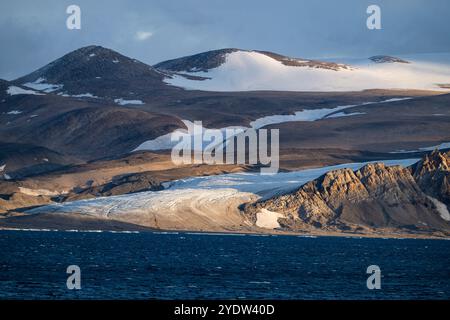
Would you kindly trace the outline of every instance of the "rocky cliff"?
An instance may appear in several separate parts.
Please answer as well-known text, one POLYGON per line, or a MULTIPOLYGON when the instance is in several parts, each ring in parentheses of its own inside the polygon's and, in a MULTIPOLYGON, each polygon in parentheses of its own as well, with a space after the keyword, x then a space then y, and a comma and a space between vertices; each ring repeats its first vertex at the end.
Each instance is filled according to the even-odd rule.
POLYGON ((413 176, 420 188, 428 195, 439 200, 439 201, 444 203, 448 207, 450 207, 450 160, 449 153, 443 153, 436 151, 434 151, 419 162, 414 165, 410 168, 413 176))
POLYGON ((329 172, 315 180, 309 182, 294 191, 287 194, 245 205, 244 212, 250 220, 256 223, 258 214, 263 209, 281 214, 277 221, 282 228, 292 230, 306 230, 317 229, 343 231, 362 231, 370 229, 395 229, 414 232, 441 232, 448 234, 450 230, 450 226, 447 208, 449 204, 449 155, 435 151, 410 168, 404 168, 400 166, 388 167, 381 163, 369 164, 356 171, 344 169, 329 172))

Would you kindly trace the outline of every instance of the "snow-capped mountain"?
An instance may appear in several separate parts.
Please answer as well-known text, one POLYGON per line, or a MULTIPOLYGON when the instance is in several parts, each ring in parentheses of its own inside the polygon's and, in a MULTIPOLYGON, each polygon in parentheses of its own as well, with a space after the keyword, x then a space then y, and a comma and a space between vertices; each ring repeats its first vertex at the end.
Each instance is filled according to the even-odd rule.
POLYGON ((172 96, 182 88, 209 91, 243 91, 264 90, 287 91, 358 91, 368 89, 403 89, 450 90, 450 54, 433 54, 397 57, 384 55, 379 55, 364 59, 316 60, 290 57, 267 51, 245 50, 233 48, 210 51, 162 62, 152 66, 99 46, 88 46, 76 50, 27 75, 13 81, 14 85, 46 93, 51 93, 78 98, 101 98, 120 104, 144 104, 156 96, 172 96))
POLYGON ((139 102, 143 92, 150 92, 167 86, 163 82, 164 75, 150 66, 137 60, 122 55, 112 50, 97 46, 88 46, 73 51, 35 71, 14 81, 15 84, 48 93, 52 92, 61 95, 82 98, 96 98, 123 99, 117 101, 123 101, 128 98, 139 102))
POLYGON ((209 51, 189 56, 166 61, 157 64, 153 67, 163 70, 174 72, 186 73, 201 72, 207 72, 222 65, 227 62, 227 58, 229 54, 256 53, 265 56, 277 61, 286 66, 300 66, 325 69, 333 70, 346 69, 346 65, 337 63, 287 57, 279 54, 267 51, 256 51, 244 50, 233 48, 229 48, 223 49, 209 51))
MULTIPOLYGON (((295 121, 305 121, 304 115, 327 113, 344 106, 376 106, 376 102, 397 101, 396 112, 389 110, 388 117, 392 121, 369 139, 366 132, 373 132, 372 118, 380 115, 381 111, 372 113, 366 109, 341 111, 321 120, 319 132, 324 133, 324 124, 345 117, 350 121, 359 121, 367 142, 377 143, 372 151, 410 150, 437 145, 448 141, 447 101, 445 97, 428 98, 423 101, 401 103, 400 99, 436 93, 419 91, 375 91, 314 93, 302 92, 240 92, 218 93, 209 91, 282 90, 309 90, 326 91, 389 87, 423 88, 425 84, 440 83, 442 87, 450 88, 448 55, 432 55, 417 57, 376 56, 362 60, 322 61, 292 58, 265 51, 250 51, 235 49, 216 50, 160 63, 154 67, 99 46, 89 46, 74 51, 27 75, 13 81, 0 80, 0 143, 27 144, 46 148, 51 151, 86 161, 128 153, 148 141, 158 141, 178 129, 185 129, 187 121, 202 121, 205 128, 256 127, 271 125, 283 126, 284 142, 289 147, 305 147, 304 132, 318 132, 294 125, 295 121), (382 145, 387 132, 400 138, 391 145, 382 145), (429 111, 427 120, 421 115, 423 105, 433 105, 433 111, 429 111), (403 109, 415 104, 418 113, 413 120, 410 110, 403 109), (420 138, 411 138, 411 127, 420 130, 420 138), (179 87, 198 88, 205 91, 184 90, 179 87), (431 129, 423 132, 424 120, 431 129), (403 123, 405 111, 408 115, 408 121, 403 123), (424 142, 419 144, 411 143, 415 139, 424 142), (284 124, 286 118, 294 124, 284 124), (392 132, 385 128, 396 128, 392 132)), ((30 150, 26 157, 34 165, 34 155, 30 150)), ((327 136, 336 137, 334 128, 329 127, 327 136)), ((340 145, 340 141, 329 141, 331 146, 340 145)), ((12 160, 8 160, 7 170, 11 170, 12 160)), ((315 140, 308 147, 318 145, 315 140)))
POLYGON ((225 49, 212 51, 159 63, 154 67, 173 74, 165 80, 170 85, 191 89, 210 91, 238 91, 261 90, 294 91, 356 91, 368 89, 404 89, 447 90, 450 82, 450 54, 421 55, 401 57, 385 56, 377 56, 361 59, 349 59, 337 62, 312 60, 286 57, 275 53, 264 51, 254 51, 234 49, 225 49))

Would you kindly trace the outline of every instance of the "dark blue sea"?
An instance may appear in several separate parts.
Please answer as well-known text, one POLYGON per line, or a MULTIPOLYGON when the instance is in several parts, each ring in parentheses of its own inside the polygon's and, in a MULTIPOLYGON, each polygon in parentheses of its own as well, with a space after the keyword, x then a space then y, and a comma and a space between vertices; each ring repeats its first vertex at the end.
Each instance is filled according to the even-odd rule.
POLYGON ((141 233, 137 234, 121 233, 0 231, 0 299, 450 299, 450 241, 442 240, 398 239, 377 239, 330 237, 313 238, 289 236, 218 235, 179 233, 141 233), (67 275, 66 270, 69 265, 78 265, 81 270, 81 290, 69 290, 66 285, 67 275), (369 290, 366 285, 367 276, 366 270, 369 265, 378 265, 381 270, 381 289, 369 290))

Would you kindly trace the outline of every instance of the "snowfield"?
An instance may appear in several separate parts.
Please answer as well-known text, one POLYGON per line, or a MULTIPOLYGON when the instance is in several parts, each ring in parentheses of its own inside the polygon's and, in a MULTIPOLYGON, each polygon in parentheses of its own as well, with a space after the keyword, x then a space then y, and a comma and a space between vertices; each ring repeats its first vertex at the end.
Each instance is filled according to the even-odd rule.
POLYGON ((10 86, 7 90, 6 92, 11 96, 18 95, 45 95, 42 93, 40 93, 33 90, 28 90, 15 86, 10 86))
POLYGON ((12 115, 17 115, 22 113, 22 111, 18 110, 13 110, 8 112, 5 114, 12 115))
POLYGON ((278 218, 283 216, 283 215, 276 212, 273 212, 266 209, 262 209, 261 211, 257 213, 256 227, 257 226, 261 228, 271 229, 275 229, 280 227, 280 226, 278 222, 278 218))
MULTIPOLYGON (((240 173, 188 178, 174 181, 166 184, 166 189, 161 191, 148 191, 117 196, 103 197, 45 206, 29 210, 25 213, 33 214, 44 213, 79 214, 105 218, 109 218, 166 229, 180 229, 195 225, 199 230, 203 228, 229 228, 244 223, 238 209, 239 205, 247 202, 270 197, 295 189, 331 170, 342 168, 350 168, 355 171, 370 162, 364 163, 354 163, 290 172, 279 173, 271 176, 265 176, 258 173, 240 173)), ((265 228, 276 228, 276 213, 268 212, 261 212, 257 218, 259 226, 265 228)), ((408 166, 418 161, 419 159, 380 161, 388 165, 399 165, 408 166)))
POLYGON ((79 98, 97 98, 95 99, 100 98, 90 93, 82 93, 84 94, 79 94, 73 95, 70 97, 79 98))
MULTIPOLYGON (((393 98, 378 102, 368 102, 358 105, 350 105, 338 106, 334 108, 306 109, 296 112, 291 115, 273 115, 260 118, 250 122, 250 128, 258 129, 274 124, 278 124, 287 122, 306 121, 315 121, 327 118, 337 118, 365 114, 360 112, 350 113, 338 112, 346 109, 359 106, 364 106, 377 103, 386 103, 410 99, 412 98, 393 98)), ((170 141, 173 133, 169 133, 151 140, 145 141, 131 152, 147 150, 151 151, 160 150, 167 150, 171 149, 177 145, 178 141, 170 141)), ((194 141, 195 137, 193 130, 193 122, 186 120, 182 120, 188 130, 182 129, 178 129, 173 132, 178 131, 190 136, 191 141, 194 141)), ((225 137, 226 129, 241 129, 245 130, 249 128, 240 126, 232 126, 219 129, 225 137)), ((206 147, 209 144, 207 142, 202 148, 206 147)), ((203 132, 206 128, 202 128, 203 132)), ((191 143, 192 147, 195 144, 191 143)))
POLYGON ((251 127, 257 129, 270 125, 288 122, 305 121, 315 121, 320 120, 326 118, 336 118, 344 116, 357 115, 362 113, 347 114, 342 112, 338 113, 336 112, 350 108, 359 106, 363 106, 378 103, 386 103, 398 101, 412 99, 410 98, 395 98, 377 102, 367 102, 362 104, 356 105, 350 105, 338 106, 334 108, 306 109, 296 112, 292 115, 275 115, 263 117, 256 120, 250 123, 251 127))
POLYGON ((427 147, 423 147, 413 150, 401 150, 389 152, 392 153, 410 153, 428 151, 432 151, 437 149, 440 150, 446 149, 450 149, 450 142, 443 142, 442 144, 427 147))
MULTIPOLYGON (((200 146, 200 148, 195 148, 194 140, 199 136, 201 141, 202 134, 194 134, 194 123, 188 120, 181 120, 188 129, 189 130, 182 129, 178 129, 171 133, 166 134, 158 137, 152 140, 145 141, 135 149, 131 152, 146 150, 166 150, 171 149, 177 145, 178 141, 172 141, 171 139, 174 132, 180 132, 184 134, 189 136, 191 140, 191 150, 200 151, 204 149, 209 143, 205 143, 200 146)), ((244 130, 249 128, 237 126, 232 126, 219 129, 222 133, 224 137, 227 129, 240 129, 244 130)), ((202 127, 202 132, 208 128, 202 127)))
POLYGON ((144 104, 144 102, 140 100, 127 100, 125 99, 121 98, 119 99, 115 99, 114 102, 120 105, 140 105, 144 104))
POLYGON ((23 85, 29 88, 30 88, 48 93, 61 89, 64 86, 61 84, 52 84, 46 83, 46 79, 44 78, 39 78, 33 82, 29 82, 24 84, 23 85))
POLYGON ((174 75, 170 78, 166 78, 165 82, 172 85, 190 90, 223 91, 275 90, 284 91, 358 91, 368 89, 416 89, 448 91, 438 85, 450 83, 450 53, 436 54, 420 54, 412 56, 401 56, 398 57, 411 63, 377 63, 369 59, 350 59, 333 62, 343 63, 350 66, 350 68, 341 68, 337 71, 328 69, 308 67, 286 66, 279 61, 259 52, 249 51, 238 51, 227 54, 225 63, 216 68, 203 72, 183 72, 189 76, 193 76, 211 78, 201 81, 187 78, 180 75, 174 75))

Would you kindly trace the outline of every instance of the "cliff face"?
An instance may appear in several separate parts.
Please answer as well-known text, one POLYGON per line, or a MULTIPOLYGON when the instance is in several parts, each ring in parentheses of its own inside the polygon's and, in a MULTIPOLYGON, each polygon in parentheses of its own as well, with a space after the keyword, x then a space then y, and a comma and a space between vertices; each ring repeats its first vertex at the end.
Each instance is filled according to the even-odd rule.
POLYGON ((329 172, 317 179, 309 182, 293 192, 266 200, 246 205, 244 211, 252 221, 256 222, 258 212, 264 209, 282 214, 278 221, 281 227, 296 230, 310 230, 316 228, 327 230, 339 230, 390 229, 400 229, 414 231, 441 231, 445 233, 450 231, 450 223, 441 217, 442 212, 430 196, 448 205, 448 181, 448 155, 436 152, 421 161, 412 168, 405 168, 398 166, 388 167, 381 163, 368 164, 355 172, 349 169, 342 169, 329 172))
POLYGON ((411 172, 421 189, 428 195, 441 201, 450 209, 450 158, 449 153, 441 153, 437 151, 434 151, 419 162, 411 167, 411 172))

